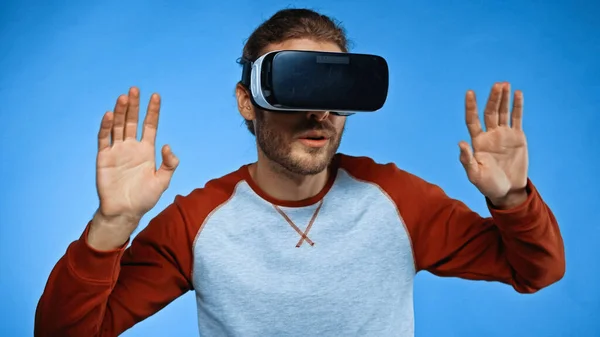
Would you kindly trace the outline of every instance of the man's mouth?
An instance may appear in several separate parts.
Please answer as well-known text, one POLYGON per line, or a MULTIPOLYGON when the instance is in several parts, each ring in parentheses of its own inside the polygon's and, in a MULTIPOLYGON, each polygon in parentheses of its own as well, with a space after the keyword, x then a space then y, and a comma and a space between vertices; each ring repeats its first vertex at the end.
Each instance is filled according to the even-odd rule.
POLYGON ((314 132, 309 132, 302 135, 298 138, 299 142, 308 147, 315 148, 321 148, 327 145, 329 138, 327 135, 322 132, 312 131, 314 132))
POLYGON ((301 134, 300 134, 299 138, 301 139, 318 140, 324 140, 330 138, 328 134, 324 131, 320 130, 311 130, 313 131, 308 131, 301 134))
POLYGON ((326 137, 322 136, 307 136, 305 137, 301 137, 301 139, 316 140, 323 140, 327 139, 326 137))

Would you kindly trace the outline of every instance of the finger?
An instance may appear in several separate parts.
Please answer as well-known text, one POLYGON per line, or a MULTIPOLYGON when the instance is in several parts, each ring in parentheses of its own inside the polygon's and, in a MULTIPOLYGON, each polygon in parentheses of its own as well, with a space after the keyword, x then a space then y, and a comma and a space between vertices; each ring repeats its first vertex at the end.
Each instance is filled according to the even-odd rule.
POLYGON ((469 90, 466 95, 465 102, 465 107, 466 115, 465 113, 467 128, 472 139, 482 132, 483 132, 480 121, 477 108, 475 93, 471 90, 469 90))
POLYGON ((128 103, 126 112, 125 123, 124 138, 127 139, 136 138, 137 134, 138 121, 139 109, 139 89, 135 87, 131 87, 129 91, 128 103))
POLYGON ((484 112, 484 119, 486 130, 495 129, 498 125, 498 111, 500 104, 502 90, 500 84, 496 83, 492 87, 484 112))
POLYGON ((478 172, 479 167, 477 162, 474 157, 471 147, 467 142, 461 141, 459 144, 460 151, 460 155, 459 159, 465 170, 469 179, 473 182, 478 172))
POLYGON ((501 97, 499 109, 499 115, 498 119, 499 123, 499 126, 508 126, 509 118, 509 111, 510 89, 510 84, 506 81, 502 86, 501 97))
POLYGON ((164 145, 161 151, 162 157, 162 162, 157 172, 157 176, 163 184, 166 190, 169 184, 173 174, 177 167, 179 163, 179 159, 175 156, 171 149, 168 145, 164 145))
POLYGON ((513 102, 512 115, 512 119, 511 126, 516 129, 518 130, 522 130, 522 123, 523 107, 524 99, 523 94, 520 90, 516 90, 514 95, 513 102))
POLYGON ((144 121, 144 125, 142 135, 142 141, 148 142, 154 144, 155 142, 157 131, 159 115, 161 100, 159 95, 155 93, 151 96, 149 104, 148 103, 147 113, 144 121))
POLYGON ((100 129, 98 133, 98 150, 99 152, 105 149, 110 147, 110 136, 113 123, 113 119, 114 117, 113 113, 109 111, 105 113, 102 119, 100 129))
POLYGON ((128 96, 124 95, 120 95, 117 100, 114 110, 113 123, 111 135, 113 144, 123 140, 125 117, 128 101, 128 96))

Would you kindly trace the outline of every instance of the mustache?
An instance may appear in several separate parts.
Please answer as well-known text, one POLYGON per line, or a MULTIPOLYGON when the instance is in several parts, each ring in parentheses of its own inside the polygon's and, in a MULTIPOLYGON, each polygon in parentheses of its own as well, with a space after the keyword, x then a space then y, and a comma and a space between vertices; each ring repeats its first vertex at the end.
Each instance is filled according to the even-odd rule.
POLYGON ((312 120, 302 124, 295 128, 294 134, 298 135, 304 133, 312 131, 316 131, 320 132, 324 134, 328 137, 334 137, 337 133, 334 126, 329 120, 325 120, 321 122, 312 120))

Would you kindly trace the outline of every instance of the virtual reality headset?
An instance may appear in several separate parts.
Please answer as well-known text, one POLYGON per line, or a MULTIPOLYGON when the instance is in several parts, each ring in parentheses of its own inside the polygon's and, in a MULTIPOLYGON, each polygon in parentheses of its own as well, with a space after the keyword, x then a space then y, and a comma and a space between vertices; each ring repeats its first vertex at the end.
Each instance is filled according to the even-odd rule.
POLYGON ((243 70, 241 82, 251 93, 251 99, 254 104, 265 110, 283 112, 312 111, 327 111, 339 115, 349 115, 360 112, 373 112, 382 108, 387 98, 389 82, 389 72, 386 60, 381 56, 365 54, 311 51, 284 50, 265 53, 253 62, 242 60, 243 70))

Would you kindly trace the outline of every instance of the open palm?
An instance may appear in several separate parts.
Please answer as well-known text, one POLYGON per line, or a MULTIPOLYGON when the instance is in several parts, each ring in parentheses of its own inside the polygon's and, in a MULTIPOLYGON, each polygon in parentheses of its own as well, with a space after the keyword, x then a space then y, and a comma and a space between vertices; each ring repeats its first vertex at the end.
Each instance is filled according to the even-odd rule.
POLYGON ((459 144, 461 151, 460 160, 465 168, 469 180, 487 197, 491 200, 499 200, 504 198, 512 192, 524 190, 527 183, 528 165, 528 158, 526 137, 522 129, 523 96, 520 91, 515 92, 513 102, 512 117, 509 111, 510 85, 506 83, 496 83, 492 89, 484 113, 486 131, 483 130, 479 119, 475 95, 471 90, 467 92, 465 105, 466 113, 466 122, 471 138, 472 148, 464 141, 459 144))
POLYGON ((139 90, 134 87, 129 90, 129 95, 122 95, 118 98, 113 112, 107 112, 103 117, 98 137, 97 174, 97 188, 100 200, 100 212, 107 218, 121 216, 136 218, 140 218, 155 205, 168 186, 174 171, 178 164, 178 160, 166 144, 162 149, 162 164, 156 170, 155 153, 155 142, 158 124, 160 105, 160 98, 158 94, 153 94, 150 100, 144 122, 141 140, 137 141, 137 135, 139 108, 139 90))

